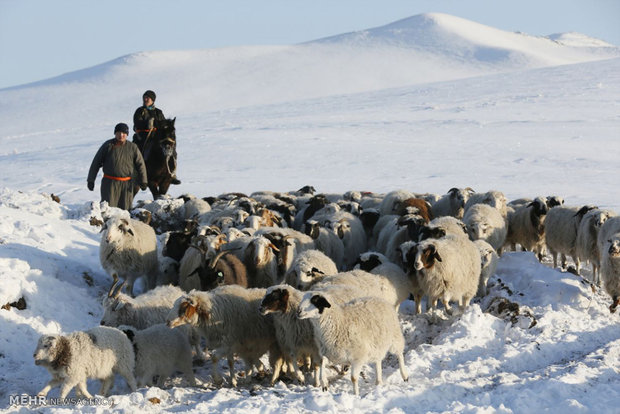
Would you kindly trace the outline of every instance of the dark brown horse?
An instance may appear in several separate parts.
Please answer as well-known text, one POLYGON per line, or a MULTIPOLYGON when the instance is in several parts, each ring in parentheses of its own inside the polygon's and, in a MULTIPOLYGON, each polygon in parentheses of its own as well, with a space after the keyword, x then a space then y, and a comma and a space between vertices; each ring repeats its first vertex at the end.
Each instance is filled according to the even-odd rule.
POLYGON ((168 119, 156 123, 153 130, 145 140, 143 147, 141 149, 145 162, 147 173, 148 186, 155 200, 167 193, 172 179, 172 173, 176 170, 175 160, 173 156, 176 146, 175 122, 176 118, 172 119, 168 119))

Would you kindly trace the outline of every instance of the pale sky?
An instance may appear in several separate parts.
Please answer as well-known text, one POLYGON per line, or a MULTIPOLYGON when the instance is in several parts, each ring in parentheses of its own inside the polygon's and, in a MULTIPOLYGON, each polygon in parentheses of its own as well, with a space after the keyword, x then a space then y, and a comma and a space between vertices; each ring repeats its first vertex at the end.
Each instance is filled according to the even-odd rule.
POLYGON ((342 33, 380 26, 421 13, 438 12, 450 14, 508 31, 519 31, 534 35, 547 35, 555 33, 576 31, 620 46, 620 0, 335 0, 219 0, 0 0, 0 88, 28 83, 97 65, 128 54, 144 51, 201 49, 242 45, 278 45, 299 43, 342 33))

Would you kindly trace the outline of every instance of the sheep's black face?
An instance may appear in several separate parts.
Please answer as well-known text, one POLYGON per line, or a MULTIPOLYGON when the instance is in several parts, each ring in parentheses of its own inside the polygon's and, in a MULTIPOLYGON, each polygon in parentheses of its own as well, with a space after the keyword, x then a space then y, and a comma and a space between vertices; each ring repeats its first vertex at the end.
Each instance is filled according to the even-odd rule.
POLYGON ((360 269, 369 272, 373 269, 382 264, 382 263, 377 255, 373 254, 371 254, 363 260, 360 258, 359 262, 360 266, 360 269))
POLYGON ((322 314, 325 309, 331 307, 331 305, 327 300, 326 298, 320 295, 315 295, 310 299, 311 304, 315 306, 318 310, 319 314, 322 314))
POLYGON ((261 303, 260 310, 261 314, 265 315, 269 313, 276 312, 285 312, 287 308, 288 304, 289 292, 285 289, 275 289, 264 297, 261 303))

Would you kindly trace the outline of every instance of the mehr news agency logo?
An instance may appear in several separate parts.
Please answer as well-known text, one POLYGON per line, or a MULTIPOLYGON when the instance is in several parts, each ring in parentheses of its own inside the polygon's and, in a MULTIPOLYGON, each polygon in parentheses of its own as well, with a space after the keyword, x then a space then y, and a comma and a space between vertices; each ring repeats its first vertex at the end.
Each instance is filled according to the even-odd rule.
POLYGON ((43 396, 23 394, 17 395, 9 395, 9 406, 66 406, 71 405, 94 406, 111 407, 114 402, 111 398, 94 397, 92 398, 81 397, 67 398, 50 398, 43 396))

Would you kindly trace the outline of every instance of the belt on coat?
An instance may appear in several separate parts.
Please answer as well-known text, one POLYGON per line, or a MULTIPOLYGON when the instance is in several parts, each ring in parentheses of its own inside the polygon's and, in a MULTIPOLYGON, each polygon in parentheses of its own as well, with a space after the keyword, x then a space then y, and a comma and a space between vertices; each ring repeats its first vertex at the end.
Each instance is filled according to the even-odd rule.
POLYGON ((107 178, 112 180, 121 181, 127 181, 131 179, 131 177, 118 177, 112 176, 105 174, 104 173, 104 178, 107 178))

